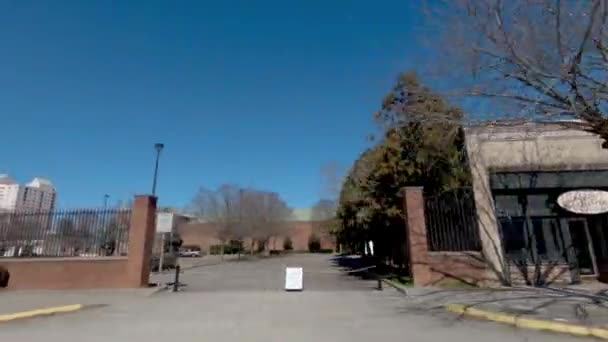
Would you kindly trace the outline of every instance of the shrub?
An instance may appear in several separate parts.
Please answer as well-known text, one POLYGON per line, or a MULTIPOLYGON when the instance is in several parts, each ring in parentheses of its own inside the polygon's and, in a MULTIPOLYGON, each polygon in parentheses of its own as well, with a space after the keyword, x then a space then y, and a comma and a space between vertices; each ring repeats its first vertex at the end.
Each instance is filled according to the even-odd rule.
MULTIPOLYGON (((223 246, 224 248, 223 252, 225 255, 236 254, 242 253, 243 249, 242 244, 242 242, 238 240, 231 240, 229 244, 227 244, 223 245, 223 246)), ((209 248, 209 254, 212 255, 218 255, 222 254, 222 247, 221 243, 217 245, 211 245, 209 248)))
POLYGON ((329 254, 333 253, 333 249, 321 249, 317 252, 322 253, 329 254))
POLYGON ((310 252, 315 253, 320 252, 321 248, 321 245, 320 240, 315 234, 311 234, 308 241, 308 248, 310 252))
POLYGON ((270 250, 269 253, 271 255, 280 255, 281 253, 281 251, 279 250, 270 250))
POLYGON ((283 242, 283 248, 285 251, 289 251, 293 250, 293 243, 290 237, 286 237, 283 242))
POLYGON ((243 247, 243 241, 239 240, 230 240, 229 244, 230 245, 226 248, 230 250, 230 252, 226 254, 239 254, 243 252, 244 248, 243 247))
POLYGON ((265 247, 266 247, 264 242, 262 241, 257 241, 256 251, 257 253, 261 253, 265 251, 265 247))
MULTIPOLYGON (((214 255, 218 255, 222 254, 222 245, 211 245, 209 249, 209 254, 214 255)), ((224 250, 224 253, 226 253, 226 250, 224 250)))

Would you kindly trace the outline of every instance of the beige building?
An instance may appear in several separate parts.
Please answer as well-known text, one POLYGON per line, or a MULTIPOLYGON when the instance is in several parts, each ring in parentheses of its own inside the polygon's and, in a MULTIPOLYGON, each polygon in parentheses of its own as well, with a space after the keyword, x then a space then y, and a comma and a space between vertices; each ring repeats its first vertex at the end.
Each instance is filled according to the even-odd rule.
POLYGON ((50 211, 54 209, 56 198, 56 192, 54 187, 50 181, 40 178, 34 178, 30 183, 23 185, 19 184, 7 175, 0 175, 0 210, 11 211, 50 211))
POLYGON ((608 270, 608 221, 607 216, 608 192, 608 150, 601 148, 601 140, 594 135, 580 130, 570 129, 555 123, 528 123, 509 126, 494 126, 470 127, 466 129, 466 143, 472 171, 474 196, 484 256, 497 271, 510 273, 515 263, 521 270, 531 267, 528 253, 534 253, 542 263, 542 268, 548 278, 569 281, 577 281, 584 277, 598 277, 608 270), (578 196, 585 192, 597 194, 595 204, 587 200, 565 203, 570 198, 578 196), (530 247, 530 252, 524 252, 525 247, 530 247))

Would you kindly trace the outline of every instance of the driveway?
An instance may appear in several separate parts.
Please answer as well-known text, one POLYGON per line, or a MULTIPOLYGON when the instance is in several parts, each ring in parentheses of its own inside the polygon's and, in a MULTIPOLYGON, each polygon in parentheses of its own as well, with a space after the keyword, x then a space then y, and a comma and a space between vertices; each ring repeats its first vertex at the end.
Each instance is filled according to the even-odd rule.
POLYGON ((182 276, 188 284, 185 291, 178 293, 160 293, 145 300, 117 302, 109 306, 65 315, 20 321, 0 326, 0 341, 30 341, 61 342, 77 340, 86 341, 274 341, 339 341, 366 342, 378 340, 437 341, 558 341, 583 341, 576 338, 515 329, 491 323, 462 320, 442 312, 424 312, 412 309, 408 299, 387 287, 383 292, 374 290, 375 283, 342 274, 333 266, 331 257, 324 255, 296 255, 255 261, 231 262, 220 265, 193 268, 182 276), (285 265, 304 266, 304 282, 305 290, 301 292, 282 292, 284 269, 285 265))
MULTIPOLYGON (((276 292, 284 289, 285 267, 302 267, 304 271, 303 284, 306 291, 370 291, 377 285, 372 281, 363 281, 340 271, 340 268, 336 267, 337 259, 329 255, 307 254, 293 254, 295 255, 272 257, 263 259, 243 257, 240 261, 233 258, 223 263, 215 261, 205 263, 204 258, 195 267, 188 270, 180 275, 180 282, 185 284, 184 291, 189 292, 262 291, 271 291, 276 292)), ((155 275, 152 281, 162 283, 173 281, 175 272, 167 272, 162 275, 155 275)))

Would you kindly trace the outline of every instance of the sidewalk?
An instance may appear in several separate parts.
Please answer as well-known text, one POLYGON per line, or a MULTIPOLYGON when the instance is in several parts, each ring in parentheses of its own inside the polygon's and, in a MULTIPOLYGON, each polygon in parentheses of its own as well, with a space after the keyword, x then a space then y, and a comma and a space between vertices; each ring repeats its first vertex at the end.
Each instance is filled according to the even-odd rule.
MULTIPOLYGON (((83 290, 42 290, 20 291, 0 291, 0 315, 9 314, 52 307, 80 304, 85 306, 94 305, 110 305, 133 301, 143 300, 159 290, 155 287, 150 288, 136 289, 105 289, 83 290)), ((206 256, 203 258, 184 258, 179 260, 183 270, 215 265, 225 262, 232 261, 237 256, 225 256, 223 261, 220 256, 206 256)), ((173 281, 175 272, 174 270, 168 270, 162 273, 152 273, 149 281, 161 283, 173 281)))
POLYGON ((608 327, 608 297, 598 298, 593 298, 593 295, 604 289, 608 290, 606 286, 592 289, 581 287, 564 288, 565 291, 536 288, 475 289, 457 290, 430 288, 408 288, 408 299, 406 307, 407 311, 437 312, 445 311, 446 307, 451 304, 460 304, 467 308, 472 308, 493 313, 500 313, 512 316, 580 325, 591 327, 608 327))

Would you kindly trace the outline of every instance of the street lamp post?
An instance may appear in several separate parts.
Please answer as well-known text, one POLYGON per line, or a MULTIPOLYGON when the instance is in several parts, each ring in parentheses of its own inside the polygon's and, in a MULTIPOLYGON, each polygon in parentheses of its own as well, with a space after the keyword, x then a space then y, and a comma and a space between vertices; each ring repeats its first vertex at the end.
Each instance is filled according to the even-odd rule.
MULTIPOLYGON (((152 190, 152 196, 156 196, 156 190, 158 171, 160 153, 164 147, 164 144, 160 143, 156 143, 154 146, 156 153, 155 167, 154 172, 152 190)), ((162 273, 163 269, 165 240, 165 233, 161 233, 161 245, 159 261, 158 271, 162 273)))
POLYGON ((152 195, 155 196, 156 194, 156 189, 158 170, 160 153, 164 147, 164 144, 160 143, 156 143, 154 146, 156 151, 156 157, 154 173, 152 189, 152 195))

